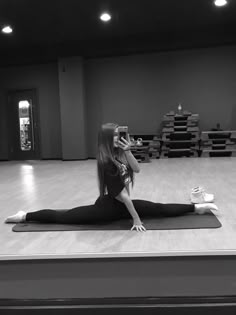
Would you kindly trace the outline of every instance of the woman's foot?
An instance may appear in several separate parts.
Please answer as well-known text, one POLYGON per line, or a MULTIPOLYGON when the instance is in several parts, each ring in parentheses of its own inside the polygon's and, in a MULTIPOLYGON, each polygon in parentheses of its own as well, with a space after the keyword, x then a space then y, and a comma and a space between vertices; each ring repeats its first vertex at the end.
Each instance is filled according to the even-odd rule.
POLYGON ((211 213, 211 210, 216 211, 218 211, 218 207, 214 204, 212 203, 204 203, 200 204, 196 204, 194 205, 195 207, 195 212, 198 214, 204 214, 211 213))
POLYGON ((24 211, 18 211, 15 215, 7 217, 7 220, 6 218, 5 223, 17 223, 24 222, 26 217, 26 212, 24 211))

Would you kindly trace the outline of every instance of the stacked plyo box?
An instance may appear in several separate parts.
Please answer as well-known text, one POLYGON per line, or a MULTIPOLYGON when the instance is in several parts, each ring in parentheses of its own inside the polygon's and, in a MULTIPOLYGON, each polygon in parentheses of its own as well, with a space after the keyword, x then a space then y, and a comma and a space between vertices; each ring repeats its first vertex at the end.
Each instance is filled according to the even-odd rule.
POLYGON ((201 156, 208 156, 212 157, 223 156, 236 156, 236 131, 203 131, 201 134, 201 140, 200 142, 201 146, 200 148, 201 152, 201 156))
POLYGON ((130 134, 130 138, 134 138, 135 142, 134 143, 131 147, 131 151, 132 153, 139 162, 150 162, 150 158, 159 158, 160 150, 160 137, 157 136, 159 135, 151 134, 130 134), (138 139, 142 139, 142 142, 137 142, 138 139), (139 145, 135 144, 139 143, 139 145))
POLYGON ((171 157, 186 157, 199 156, 199 115, 195 114, 185 111, 176 114, 176 113, 172 111, 163 116, 162 125, 162 133, 161 156, 162 158, 171 157))

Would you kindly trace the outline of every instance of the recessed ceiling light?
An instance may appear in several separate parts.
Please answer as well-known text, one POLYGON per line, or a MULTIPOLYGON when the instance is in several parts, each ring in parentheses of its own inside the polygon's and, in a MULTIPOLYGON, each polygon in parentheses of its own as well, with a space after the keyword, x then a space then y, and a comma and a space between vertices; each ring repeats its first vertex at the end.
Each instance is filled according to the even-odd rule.
POLYGON ((221 7, 219 6, 223 6, 227 4, 227 0, 215 0, 214 3, 215 5, 221 7))
POLYGON ((108 13, 103 13, 100 15, 100 19, 105 22, 107 22, 111 19, 111 15, 108 13))
POLYGON ((11 26, 7 25, 9 26, 4 26, 2 29, 2 33, 8 34, 12 33, 13 29, 12 30, 11 26))

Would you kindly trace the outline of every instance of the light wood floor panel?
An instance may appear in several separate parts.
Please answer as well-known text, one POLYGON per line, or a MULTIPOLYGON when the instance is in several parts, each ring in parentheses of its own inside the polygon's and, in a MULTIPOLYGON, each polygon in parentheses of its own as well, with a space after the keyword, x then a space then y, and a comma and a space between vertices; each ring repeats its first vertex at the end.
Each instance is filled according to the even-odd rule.
POLYGON ((228 157, 223 158, 184 158, 151 160, 151 163, 140 163, 141 172, 135 176, 135 185, 131 193, 132 199, 144 199, 156 202, 171 203, 190 203, 189 195, 191 187, 202 185, 207 191, 215 194, 216 204, 220 210, 218 218, 222 224, 222 228, 212 229, 158 230, 142 233, 131 231, 77 231, 17 233, 12 231, 12 224, 5 224, 4 219, 20 210, 33 211, 45 208, 60 209, 68 209, 76 206, 95 203, 98 193, 95 160, 79 161, 34 161, 0 162, 0 198, 1 202, 0 215, 1 224, 0 241, 0 259, 56 258, 61 257, 67 258, 80 257, 110 257, 198 255, 223 255, 236 254, 236 159, 228 157))

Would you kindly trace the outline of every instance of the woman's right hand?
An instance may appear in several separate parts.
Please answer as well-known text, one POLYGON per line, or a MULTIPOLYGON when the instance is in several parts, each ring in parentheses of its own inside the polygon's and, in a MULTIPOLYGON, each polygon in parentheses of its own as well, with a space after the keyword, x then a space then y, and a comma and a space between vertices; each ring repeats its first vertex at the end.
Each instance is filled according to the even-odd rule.
POLYGON ((133 220, 133 228, 132 226, 131 231, 134 229, 138 230, 136 231, 142 231, 140 232, 146 231, 145 227, 141 224, 143 224, 139 218, 137 218, 133 220))

